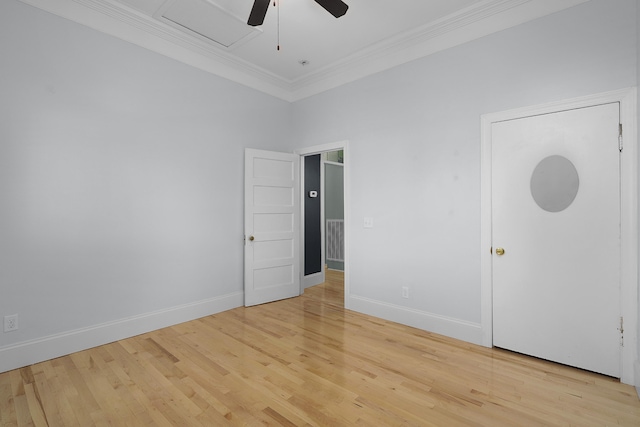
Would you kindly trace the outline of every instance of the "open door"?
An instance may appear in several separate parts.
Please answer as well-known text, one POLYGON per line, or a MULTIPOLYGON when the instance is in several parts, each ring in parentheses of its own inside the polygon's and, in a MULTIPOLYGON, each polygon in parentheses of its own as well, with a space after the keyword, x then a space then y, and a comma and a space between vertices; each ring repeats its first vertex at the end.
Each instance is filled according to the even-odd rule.
POLYGON ((245 307, 297 296, 300 294, 300 263, 299 232, 300 224, 299 155, 251 149, 245 149, 245 267, 244 290, 245 307))

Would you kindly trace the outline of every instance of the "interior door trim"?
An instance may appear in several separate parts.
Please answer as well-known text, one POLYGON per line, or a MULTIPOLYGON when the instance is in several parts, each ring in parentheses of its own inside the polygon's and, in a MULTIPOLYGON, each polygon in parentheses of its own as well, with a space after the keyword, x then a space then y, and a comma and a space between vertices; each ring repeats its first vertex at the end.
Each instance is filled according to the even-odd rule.
POLYGON ((482 344, 487 347, 493 346, 492 290, 492 257, 491 253, 492 219, 491 177, 492 173, 492 142, 491 127, 492 123, 537 115, 618 102, 620 103, 620 116, 623 127, 623 141, 624 147, 621 158, 621 312, 624 319, 624 344, 621 350, 621 382, 638 386, 635 381, 634 365, 638 359, 638 155, 637 132, 637 87, 624 89, 544 104, 482 115, 481 120, 481 301, 481 320, 482 344))

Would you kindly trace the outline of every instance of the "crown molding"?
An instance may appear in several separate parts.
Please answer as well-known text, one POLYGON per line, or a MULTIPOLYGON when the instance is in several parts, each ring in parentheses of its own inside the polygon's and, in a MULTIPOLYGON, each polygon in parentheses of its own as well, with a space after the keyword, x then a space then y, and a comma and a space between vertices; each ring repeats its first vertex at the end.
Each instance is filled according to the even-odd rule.
POLYGON ((113 0, 19 0, 22 2, 126 41, 208 72, 279 98, 290 101, 290 81, 289 81, 239 58, 222 49, 205 42, 189 34, 180 31, 164 23, 113 0))
POLYGON ((224 78, 260 91, 289 102, 297 101, 359 79, 470 41, 588 1, 584 0, 484 0, 441 19, 383 41, 295 80, 286 79, 237 57, 221 48, 216 47, 113 0, 19 0, 25 3, 137 45, 224 78))
POLYGON ((383 41, 342 60, 329 65, 292 82, 292 100, 297 101, 359 79, 397 66, 468 42, 586 2, 591 0, 486 0, 441 19, 383 41))

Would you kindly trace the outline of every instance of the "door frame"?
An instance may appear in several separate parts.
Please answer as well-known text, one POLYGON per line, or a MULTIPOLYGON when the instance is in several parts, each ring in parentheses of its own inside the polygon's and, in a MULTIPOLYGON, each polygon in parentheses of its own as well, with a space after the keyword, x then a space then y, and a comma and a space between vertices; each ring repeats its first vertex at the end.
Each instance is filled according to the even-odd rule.
POLYGON ((492 123, 509 120, 616 102, 620 102, 620 119, 623 125, 623 154, 620 161, 621 209, 621 314, 624 319, 624 344, 621 348, 621 382, 634 385, 636 375, 640 376, 640 372, 634 374, 634 365, 638 357, 638 156, 637 131, 637 88, 633 87, 624 89, 533 106, 481 115, 481 292, 481 320, 482 344, 487 347, 493 347, 492 249, 492 138, 491 127, 492 123))
MULTIPOLYGON (((345 225, 344 246, 344 308, 349 309, 350 282, 349 275, 349 264, 350 258, 349 254, 350 242, 349 223, 350 225, 350 160, 349 143, 347 140, 296 149, 293 153, 300 156, 302 165, 305 156, 313 155, 333 151, 343 150, 344 156, 344 221, 345 225)), ((304 223, 304 201, 300 205, 301 212, 300 229, 301 242, 300 246, 301 256, 300 284, 301 288, 300 293, 302 294, 304 290, 304 223)), ((304 193, 304 171, 301 167, 300 185, 301 191, 304 193)), ((321 230, 324 240, 324 225, 321 230)), ((322 253, 324 259, 324 242, 322 253)), ((302 201, 304 200, 304 194, 302 196, 302 201)), ((323 172, 321 167, 321 174, 323 172)))

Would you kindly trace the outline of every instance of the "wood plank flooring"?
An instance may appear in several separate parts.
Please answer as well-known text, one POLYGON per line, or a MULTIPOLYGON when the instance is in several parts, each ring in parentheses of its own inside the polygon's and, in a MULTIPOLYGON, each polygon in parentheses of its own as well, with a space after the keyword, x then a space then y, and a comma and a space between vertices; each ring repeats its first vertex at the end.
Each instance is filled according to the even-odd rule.
POLYGON ((640 426, 640 404, 635 389, 611 378, 496 349, 488 349, 343 309, 341 275, 330 271, 327 283, 308 289, 302 297, 249 308, 240 308, 20 369, 0 374, 0 426, 11 426, 303 426, 640 426))

